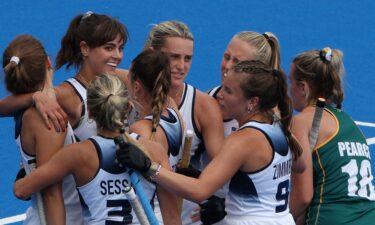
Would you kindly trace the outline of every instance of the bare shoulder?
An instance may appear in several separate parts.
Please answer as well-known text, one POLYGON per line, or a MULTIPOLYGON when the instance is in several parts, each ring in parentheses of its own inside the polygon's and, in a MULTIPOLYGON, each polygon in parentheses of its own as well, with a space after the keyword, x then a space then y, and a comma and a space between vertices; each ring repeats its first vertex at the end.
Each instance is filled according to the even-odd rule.
POLYGON ((241 145, 247 145, 254 146, 266 139, 266 136, 260 131, 256 129, 251 128, 247 128, 245 129, 241 129, 233 133, 226 138, 225 142, 229 142, 229 143, 234 145, 237 143, 239 143, 241 145))
POLYGON ((75 161, 85 164, 89 163, 98 158, 97 153, 95 150, 95 146, 93 142, 89 140, 85 140, 81 142, 77 142, 73 144, 68 145, 64 147, 67 152, 71 155, 75 154, 74 158, 76 159, 75 161))
POLYGON ((147 120, 138 120, 130 126, 130 132, 136 133, 140 135, 141 136, 149 137, 151 134, 151 121, 147 120))
POLYGON ((219 106, 214 98, 206 93, 197 90, 196 95, 196 100, 194 111, 195 111, 198 118, 207 118, 209 117, 216 120, 222 121, 221 114, 219 106))
POLYGON ((294 116, 293 117, 291 123, 291 129, 294 130, 310 130, 311 128, 312 120, 314 113, 314 112, 313 108, 307 108, 298 114, 294 116))
POLYGON ((140 137, 138 141, 145 149, 149 155, 152 160, 158 162, 162 164, 164 164, 168 161, 168 157, 166 153, 166 151, 160 143, 153 141, 147 139, 143 137, 140 137))
POLYGON ((197 89, 196 90, 196 101, 199 106, 204 107, 210 107, 214 105, 218 106, 217 105, 216 100, 211 96, 206 93, 201 91, 197 89))
POLYGON ((120 79, 125 83, 127 83, 128 79, 128 77, 129 71, 124 69, 116 69, 115 76, 116 76, 120 79))
POLYGON ((80 99, 76 93, 74 89, 71 85, 66 82, 63 82, 57 86, 54 87, 56 95, 57 101, 61 106, 64 110, 65 111, 71 111, 66 109, 68 109, 74 105, 76 104, 72 103, 72 101, 75 101, 80 102, 80 99))
POLYGON ((63 82, 53 88, 55 89, 56 96, 58 99, 62 99, 70 95, 72 95, 74 94, 74 90, 72 86, 66 82, 63 82))
POLYGON ((37 131, 48 130, 48 128, 44 125, 44 121, 42 117, 38 111, 33 107, 31 107, 25 111, 22 117, 23 125, 26 129, 34 130, 37 131))

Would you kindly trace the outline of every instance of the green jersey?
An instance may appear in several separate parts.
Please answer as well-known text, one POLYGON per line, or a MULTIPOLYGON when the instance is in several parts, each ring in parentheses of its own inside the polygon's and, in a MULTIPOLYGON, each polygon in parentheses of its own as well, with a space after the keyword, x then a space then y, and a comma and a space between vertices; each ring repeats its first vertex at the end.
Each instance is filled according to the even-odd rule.
POLYGON ((338 128, 334 135, 325 142, 316 148, 313 153, 313 176, 314 194, 307 216, 306 224, 311 225, 336 225, 343 224, 364 225, 375 224, 375 194, 374 187, 372 183, 373 177, 371 171, 371 165, 370 152, 365 138, 362 132, 350 117, 342 111, 329 106, 324 109, 333 116, 336 120, 338 128))

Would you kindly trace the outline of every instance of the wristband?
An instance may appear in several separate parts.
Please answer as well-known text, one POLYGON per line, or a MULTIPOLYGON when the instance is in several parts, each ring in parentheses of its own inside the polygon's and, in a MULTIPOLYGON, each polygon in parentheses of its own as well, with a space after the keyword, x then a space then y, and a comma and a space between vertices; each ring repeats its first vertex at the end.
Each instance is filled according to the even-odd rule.
POLYGON ((161 165, 157 163, 153 162, 152 163, 148 171, 147 172, 148 177, 152 180, 154 181, 156 178, 160 173, 161 165))

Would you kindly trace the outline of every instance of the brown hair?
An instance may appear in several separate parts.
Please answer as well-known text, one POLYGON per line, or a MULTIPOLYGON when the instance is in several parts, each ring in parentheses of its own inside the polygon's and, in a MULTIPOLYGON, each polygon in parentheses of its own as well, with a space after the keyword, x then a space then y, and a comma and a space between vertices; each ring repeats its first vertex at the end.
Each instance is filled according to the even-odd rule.
POLYGON ((31 93, 42 89, 46 78, 46 61, 48 57, 45 50, 40 41, 30 35, 19 35, 8 45, 3 54, 3 66, 5 74, 5 82, 7 90, 15 94, 31 93), (10 60, 13 57, 19 57, 19 63, 10 60))
POLYGON ((131 82, 138 80, 141 82, 150 94, 152 98, 152 117, 153 115, 152 124, 152 139, 159 124, 161 113, 162 115, 163 108, 166 103, 171 84, 171 79, 170 64, 168 56, 162 52, 148 49, 141 53, 132 61, 132 65, 130 69, 130 74, 131 82))
POLYGON ((307 98, 308 103, 314 104, 316 100, 320 97, 327 99, 330 102, 335 103, 337 108, 341 108, 344 97, 344 91, 342 85, 342 78, 344 73, 343 54, 339 49, 332 49, 331 59, 329 61, 322 57, 322 50, 313 50, 304 52, 296 56, 293 61, 295 68, 294 78, 298 81, 306 81, 308 84, 311 90, 307 98))
POLYGON ((288 140, 293 154, 293 158, 296 159, 301 155, 302 149, 298 142, 292 135, 289 129, 293 111, 290 96, 289 98, 286 76, 283 71, 273 69, 262 62, 258 60, 253 60, 251 61, 242 61, 233 67, 233 71, 238 74, 243 74, 247 75, 242 77, 240 86, 244 94, 245 98, 249 99, 256 96, 259 98, 259 111, 265 113, 270 112, 274 107, 278 107, 280 114, 280 121, 282 129, 288 140))
POLYGON ((119 35, 124 44, 126 43, 129 35, 125 26, 116 19, 109 16, 90 12, 79 15, 73 18, 66 33, 61 41, 61 47, 57 55, 56 62, 56 69, 60 68, 66 64, 66 69, 73 65, 77 68, 80 66, 83 60, 80 48, 80 42, 83 41, 91 48, 99 47, 110 41, 114 40, 119 35))

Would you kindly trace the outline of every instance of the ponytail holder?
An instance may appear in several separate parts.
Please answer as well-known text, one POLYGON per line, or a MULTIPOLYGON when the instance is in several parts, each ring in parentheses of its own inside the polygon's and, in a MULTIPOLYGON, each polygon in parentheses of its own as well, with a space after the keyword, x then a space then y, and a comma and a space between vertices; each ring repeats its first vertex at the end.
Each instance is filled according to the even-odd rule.
POLYGON ((124 134, 126 130, 125 127, 121 127, 120 129, 120 133, 123 134, 124 134))
POLYGON ((17 66, 19 64, 20 60, 20 58, 16 56, 12 56, 10 60, 10 62, 14 62, 17 66))
POLYGON ((85 19, 89 17, 93 14, 95 14, 91 11, 88 11, 84 14, 83 15, 81 18, 80 23, 82 23, 85 19))
POLYGON ((113 94, 109 94, 106 98, 106 102, 108 102, 108 101, 111 96, 113 96, 113 94))
POLYGON ((262 36, 264 36, 269 44, 272 45, 272 42, 270 37, 268 37, 270 36, 265 33, 263 33, 262 36))
POLYGON ((272 69, 272 72, 273 78, 277 78, 279 74, 279 71, 276 69, 272 69))
POLYGON ((332 58, 332 49, 330 47, 326 47, 322 49, 319 54, 322 60, 324 61, 331 62, 332 58))

